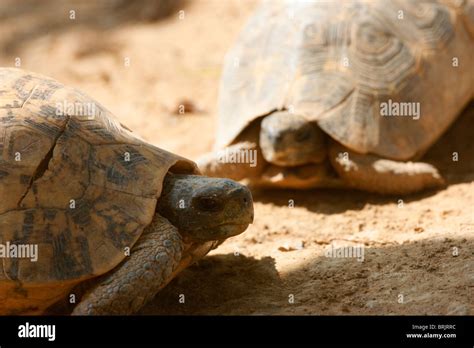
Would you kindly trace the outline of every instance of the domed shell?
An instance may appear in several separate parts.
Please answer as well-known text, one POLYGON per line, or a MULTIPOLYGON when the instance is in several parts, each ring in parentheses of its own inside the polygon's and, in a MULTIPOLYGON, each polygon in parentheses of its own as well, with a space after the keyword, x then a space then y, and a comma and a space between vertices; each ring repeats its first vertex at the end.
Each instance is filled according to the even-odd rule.
POLYGON ((474 95, 474 72, 470 62, 474 61, 474 39, 469 33, 474 27, 474 2, 458 1, 422 2, 417 0, 387 1, 265 1, 251 18, 235 44, 226 57, 220 89, 219 116, 216 147, 221 148, 230 144, 253 121, 276 110, 287 109, 317 123, 329 136, 351 149, 361 153, 373 153, 387 158, 406 160, 424 152, 447 128, 474 95))
POLYGON ((18 284, 32 286, 50 283, 68 284, 102 274, 112 269, 126 257, 126 248, 131 248, 152 219, 165 175, 169 170, 181 173, 198 173, 194 163, 144 142, 116 120, 112 114, 95 101, 76 89, 67 87, 50 78, 16 69, 1 68, 0 76, 0 244, 37 246, 37 259, 6 257, 0 265, 0 285, 5 289, 18 292, 18 284))

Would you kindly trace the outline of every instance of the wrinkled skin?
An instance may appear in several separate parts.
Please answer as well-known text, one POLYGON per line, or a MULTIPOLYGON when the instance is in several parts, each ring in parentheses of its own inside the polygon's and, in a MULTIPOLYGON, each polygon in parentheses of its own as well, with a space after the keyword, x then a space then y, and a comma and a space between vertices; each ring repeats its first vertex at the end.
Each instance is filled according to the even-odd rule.
POLYGON ((188 175, 169 175, 165 178, 164 187, 156 211, 176 226, 182 235, 196 241, 222 240, 239 234, 244 231, 253 220, 253 210, 252 197, 248 188, 232 180, 188 175))
POLYGON ((210 177, 226 177, 236 180, 245 180, 251 185, 260 186, 303 189, 319 187, 338 188, 352 188, 384 194, 404 195, 430 188, 443 187, 444 180, 435 167, 424 162, 396 161, 369 154, 360 154, 338 143, 322 131, 315 122, 308 121, 303 117, 284 110, 271 113, 249 126, 226 151, 230 154, 237 154, 252 151, 256 152, 257 164, 254 168, 247 163, 225 163, 214 153, 210 153, 200 158, 198 162, 201 171, 210 177))
POLYGON ((72 315, 122 315, 135 313, 149 301, 177 274, 185 268, 201 258, 228 238, 243 233, 254 218, 252 195, 246 187, 230 179, 209 178, 201 176, 168 174, 165 179, 162 193, 158 202, 155 217, 131 250, 131 254, 119 265, 109 273, 87 284, 87 291, 73 311, 72 315))
POLYGON ((453 122, 474 95, 472 69, 470 65, 454 67, 446 62, 455 57, 473 61, 473 1, 419 1, 415 0, 393 1, 296 1, 268 1, 258 8, 227 55, 223 68, 219 96, 219 114, 216 138, 216 151, 200 158, 199 163, 202 172, 209 176, 225 177, 248 181, 251 185, 302 189, 321 187, 353 188, 384 194, 400 195, 443 186, 444 180, 436 168, 428 163, 416 162, 453 122), (249 151, 259 152, 259 164, 253 167, 244 162, 225 162, 216 154, 225 150, 232 158, 249 151), (392 100, 398 108, 411 107, 408 111, 391 110, 392 100), (404 21, 393 14, 404 12, 404 21), (242 62, 236 69, 235 56, 242 62))
POLYGON ((317 125, 306 120, 304 117, 293 114, 286 111, 275 112, 263 118, 261 123, 259 143, 263 157, 270 163, 280 166, 289 167, 313 163, 320 163, 325 159, 327 154, 326 139, 325 133, 321 131, 317 125))

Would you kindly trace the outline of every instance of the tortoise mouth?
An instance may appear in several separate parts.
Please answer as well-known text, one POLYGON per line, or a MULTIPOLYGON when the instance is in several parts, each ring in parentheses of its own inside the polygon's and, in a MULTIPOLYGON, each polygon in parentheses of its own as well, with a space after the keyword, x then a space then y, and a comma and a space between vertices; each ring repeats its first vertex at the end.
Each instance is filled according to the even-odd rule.
POLYGON ((268 163, 263 173, 262 177, 269 179, 280 177, 284 178, 289 176, 296 177, 302 179, 307 179, 313 177, 318 172, 322 165, 315 163, 308 163, 299 165, 289 166, 283 166, 272 163, 268 163))
POLYGON ((246 230, 250 223, 251 222, 247 223, 234 223, 222 224, 217 226, 213 228, 219 230, 222 234, 220 235, 225 237, 224 238, 233 236, 238 235, 242 233, 246 230))
POLYGON ((249 221, 244 223, 240 222, 232 222, 224 223, 213 226, 209 226, 196 229, 192 231, 186 231, 186 235, 197 241, 211 241, 215 240, 222 241, 226 239, 231 237, 236 236, 244 232, 252 221, 249 221))
POLYGON ((263 172, 259 181, 254 183, 258 185, 273 187, 302 188, 308 188, 332 185, 333 181, 337 180, 337 175, 332 168, 331 163, 327 160, 320 164, 313 163, 290 167, 280 166, 269 163, 267 165, 263 172))
POLYGON ((326 156, 326 152, 315 152, 310 149, 303 151, 299 151, 299 149, 293 149, 282 152, 276 153, 272 153, 269 157, 265 159, 269 165, 275 165, 275 166, 292 168, 303 167, 309 165, 318 164, 323 162, 326 156))

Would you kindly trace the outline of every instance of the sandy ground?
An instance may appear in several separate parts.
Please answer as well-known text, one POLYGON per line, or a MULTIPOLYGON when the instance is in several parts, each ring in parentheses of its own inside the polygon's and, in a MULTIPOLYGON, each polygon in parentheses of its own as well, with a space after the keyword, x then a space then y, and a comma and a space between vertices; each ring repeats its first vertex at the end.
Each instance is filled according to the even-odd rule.
MULTIPOLYGON (((200 262, 186 270, 141 311, 145 314, 474 314, 474 147, 473 143, 474 109, 472 104, 447 133, 426 156, 426 160, 438 166, 449 183, 445 189, 404 197, 383 197, 361 192, 328 190, 296 191, 287 190, 254 192, 256 221, 243 235, 231 239, 200 262), (364 254, 357 258, 328 257, 328 251, 343 246, 363 247, 364 254), (452 161, 453 152, 459 152, 459 162, 452 161), (291 199, 295 207, 288 207, 291 199)), ((255 1, 207 0, 181 2, 170 17, 154 21, 144 19, 129 9, 119 15, 102 1, 100 6, 82 5, 76 1, 24 1, 4 0, 0 6, 0 66, 12 66, 21 61, 21 67, 48 75, 83 90, 107 107, 125 124, 151 143, 192 159, 211 149, 214 136, 218 83, 224 55, 255 6, 255 1), (175 114, 180 104, 186 105, 185 115, 175 114), (75 10, 75 19, 69 19, 71 10, 75 10)))

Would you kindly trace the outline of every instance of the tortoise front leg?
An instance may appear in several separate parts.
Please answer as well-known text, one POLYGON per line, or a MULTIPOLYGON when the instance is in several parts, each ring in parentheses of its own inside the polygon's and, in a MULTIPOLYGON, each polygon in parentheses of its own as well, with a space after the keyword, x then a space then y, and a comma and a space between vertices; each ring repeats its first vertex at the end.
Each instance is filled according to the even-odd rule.
POLYGON ((329 155, 332 165, 340 177, 348 187, 382 194, 403 195, 420 191, 425 189, 443 187, 445 184, 444 180, 435 167, 430 164, 421 162, 407 162, 384 159, 374 155, 366 154, 359 154, 333 141, 330 146, 329 155))
POLYGON ((97 283, 88 291, 73 311, 71 315, 124 315, 136 313, 143 305, 154 297, 158 291, 166 285, 172 278, 172 274, 177 268, 182 257, 183 245, 177 229, 164 218, 156 214, 150 226, 147 227, 127 258, 109 274, 99 279, 97 283))
POLYGON ((264 160, 259 147, 255 142, 243 141, 232 145, 222 150, 209 153, 203 156, 197 160, 198 167, 204 175, 213 177, 228 178, 238 181, 245 179, 249 179, 259 177, 263 170, 264 166, 264 160))

